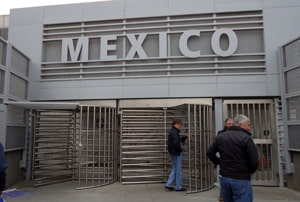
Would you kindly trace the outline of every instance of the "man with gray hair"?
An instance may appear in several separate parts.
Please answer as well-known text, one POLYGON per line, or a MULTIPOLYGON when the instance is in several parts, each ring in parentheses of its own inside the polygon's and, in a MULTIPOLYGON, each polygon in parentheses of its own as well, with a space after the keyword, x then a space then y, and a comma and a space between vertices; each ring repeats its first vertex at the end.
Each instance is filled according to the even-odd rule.
POLYGON ((222 133, 217 136, 214 142, 207 151, 207 155, 210 160, 216 165, 220 164, 220 181, 222 192, 224 202, 253 202, 253 194, 251 182, 251 174, 255 172, 258 166, 258 154, 250 132, 250 120, 246 115, 238 114, 234 119, 234 125, 232 126, 226 131, 222 133), (220 157, 216 156, 217 152, 220 152, 220 157))

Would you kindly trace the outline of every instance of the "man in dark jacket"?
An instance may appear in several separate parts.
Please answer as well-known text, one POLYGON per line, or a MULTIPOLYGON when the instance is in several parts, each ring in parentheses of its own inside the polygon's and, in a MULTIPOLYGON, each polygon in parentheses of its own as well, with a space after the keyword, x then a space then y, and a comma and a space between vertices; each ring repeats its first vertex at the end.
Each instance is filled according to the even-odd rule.
POLYGON ((244 115, 238 114, 234 119, 234 126, 231 127, 226 131, 220 134, 216 137, 215 142, 211 145, 207 151, 207 155, 210 160, 216 165, 220 164, 220 181, 222 192, 223 198, 225 202, 253 202, 253 194, 251 182, 251 174, 255 172, 258 166, 258 154, 250 132, 250 119, 244 115), (220 154, 220 159, 216 155, 218 151, 220 154))
POLYGON ((233 126, 233 120, 231 118, 227 118, 224 122, 224 128, 222 130, 218 131, 217 135, 218 135, 226 131, 232 126, 233 126))
POLYGON ((184 143, 187 138, 187 136, 180 137, 180 130, 182 127, 182 121, 179 119, 174 119, 172 124, 172 128, 169 132, 168 137, 168 151, 172 160, 172 169, 169 177, 167 182, 166 183, 165 188, 169 189, 168 190, 172 191, 175 189, 172 187, 174 182, 176 181, 176 186, 175 191, 185 191, 187 190, 182 187, 182 165, 183 155, 182 150, 181 143, 184 143))

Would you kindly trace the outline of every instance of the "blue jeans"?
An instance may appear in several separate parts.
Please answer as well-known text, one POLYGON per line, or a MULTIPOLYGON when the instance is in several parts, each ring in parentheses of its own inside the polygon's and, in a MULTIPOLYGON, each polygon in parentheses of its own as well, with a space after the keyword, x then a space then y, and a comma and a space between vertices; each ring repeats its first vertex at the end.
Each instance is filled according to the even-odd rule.
POLYGON ((182 165, 183 155, 181 152, 180 155, 170 155, 172 160, 172 167, 171 172, 166 184, 167 187, 172 187, 175 181, 176 181, 176 188, 174 189, 178 190, 182 189, 182 165))
POLYGON ((252 186, 250 180, 238 180, 229 178, 221 177, 220 178, 220 182, 222 191, 222 195, 224 202, 252 202, 253 200, 253 195, 252 186))

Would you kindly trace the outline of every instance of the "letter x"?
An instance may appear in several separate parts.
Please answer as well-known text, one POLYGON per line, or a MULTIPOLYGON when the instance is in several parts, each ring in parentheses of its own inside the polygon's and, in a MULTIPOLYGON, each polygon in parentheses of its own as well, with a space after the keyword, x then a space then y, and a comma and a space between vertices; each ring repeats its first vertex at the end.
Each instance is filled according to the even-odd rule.
POLYGON ((126 59, 133 59, 136 53, 138 54, 139 58, 147 58, 147 56, 142 46, 143 43, 147 35, 146 33, 140 33, 136 39, 135 34, 128 34, 127 37, 132 46, 127 55, 126 59))

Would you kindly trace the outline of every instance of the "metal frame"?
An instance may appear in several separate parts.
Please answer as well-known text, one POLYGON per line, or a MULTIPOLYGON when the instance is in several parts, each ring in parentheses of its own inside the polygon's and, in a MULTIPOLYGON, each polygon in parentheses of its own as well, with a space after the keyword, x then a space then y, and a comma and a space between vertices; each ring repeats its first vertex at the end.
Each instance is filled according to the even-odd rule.
POLYGON ((215 175, 212 163, 206 158, 206 150, 211 143, 215 133, 213 130, 212 107, 208 105, 199 105, 185 104, 176 107, 162 108, 135 108, 122 110, 121 133, 121 180, 122 184, 151 183, 162 182, 166 182, 171 166, 171 161, 167 152, 167 134, 172 125, 172 120, 177 117, 183 121, 182 135, 191 133, 193 134, 187 143, 183 147, 185 155, 183 161, 183 185, 188 188, 188 193, 204 191, 213 187, 214 179, 215 175))
MULTIPOLYGON (((213 130, 213 125, 212 106, 208 105, 189 104, 185 104, 174 108, 169 108, 169 115, 168 113, 169 124, 173 118, 180 118, 183 122, 182 134, 192 134, 188 140, 188 142, 183 147, 185 153, 183 161, 183 183, 185 187, 188 187, 188 193, 194 193, 207 190, 214 186, 215 176, 214 168, 212 162, 208 160, 206 156, 206 152, 213 140, 215 133, 213 130)), ((171 127, 171 123, 169 126, 169 129, 171 127)))
POLYGON ((77 124, 79 127, 77 138, 78 143, 77 146, 78 156, 76 168, 77 168, 76 179, 78 179, 78 189, 92 188, 106 185, 118 181, 118 164, 119 160, 118 155, 118 136, 117 123, 116 108, 95 106, 82 105, 78 114, 79 123, 77 124))
MULTIPOLYGON (((287 99, 299 96, 300 92, 286 92, 286 73, 289 71, 299 68, 299 64, 295 64, 287 65, 286 62, 286 47, 294 43, 294 47, 298 44, 296 44, 300 39, 299 37, 287 43, 283 46, 279 48, 279 52, 278 56, 280 65, 280 69, 279 74, 280 74, 280 78, 279 80, 281 89, 281 96, 283 120, 283 127, 285 135, 284 134, 285 154, 285 158, 284 156, 285 164, 285 169, 286 173, 291 174, 295 173, 295 167, 293 162, 292 161, 292 152, 300 152, 300 149, 294 148, 293 149, 290 145, 291 138, 289 134, 289 126, 293 126, 300 125, 300 122, 296 120, 288 120, 288 114, 289 116, 287 99)), ((297 56, 295 51, 290 51, 289 55, 294 57, 298 57, 297 56)))
POLYGON ((38 186, 72 180, 78 180, 78 189, 88 188, 106 185, 114 182, 118 180, 118 171, 119 153, 118 146, 119 142, 118 137, 118 128, 116 110, 115 108, 83 105, 76 109, 62 109, 34 110, 32 115, 33 127, 33 148, 32 171, 32 178, 34 181, 34 186, 38 186))
POLYGON ((32 178, 34 181, 34 186, 39 186, 72 180, 74 175, 74 153, 75 155, 74 144, 76 131, 75 124, 75 110, 35 110, 33 113, 33 148, 32 171, 32 178))
POLYGON ((229 118, 233 118, 237 114, 244 114, 250 118, 251 122, 251 130, 252 136, 256 145, 259 156, 259 167, 255 174, 252 175, 252 183, 255 185, 261 185, 278 186, 278 182, 279 180, 277 174, 278 174, 277 143, 276 122, 275 109, 275 105, 274 100, 223 100, 223 119, 229 118))
POLYGON ((282 104, 280 100, 279 99, 275 99, 276 120, 277 132, 277 142, 278 162, 278 168, 279 182, 279 186, 283 188, 286 181, 285 176, 286 178, 286 155, 285 134, 283 117, 282 108, 282 104))
POLYGON ((162 108, 137 108, 133 109, 122 109, 121 136, 121 140, 120 144, 121 150, 121 161, 120 165, 121 177, 120 177, 122 184, 150 183, 165 182, 166 158, 166 148, 165 118, 166 110, 162 108))
MULTIPOLYGON (((213 165, 206 157, 206 151, 215 137, 212 106, 204 104, 185 104, 174 107, 156 108, 127 108, 121 110, 120 131, 120 137, 118 131, 117 108, 84 105, 80 105, 77 110, 35 110, 34 121, 34 142, 33 177, 37 185, 49 184, 65 180, 78 180, 78 189, 92 188, 109 184, 115 182, 120 179, 122 184, 151 183, 166 182, 171 166, 171 160, 167 152, 167 139, 168 131, 172 126, 172 119, 179 118, 183 123, 181 134, 193 134, 183 146, 184 153, 183 166, 183 185, 188 188, 188 193, 193 193, 210 189, 214 186, 216 175, 213 165), (60 146, 62 150, 60 153, 66 157, 67 161, 55 156, 60 146), (66 169, 70 170, 67 174, 62 172, 66 169), (67 131, 63 134, 60 130, 67 131), (62 140, 66 140, 64 146, 62 140), (43 149, 47 149, 46 153, 43 149)), ((259 170, 253 176, 253 184, 264 185, 277 185, 277 170, 276 157, 275 113, 273 100, 225 100, 223 104, 223 118, 232 117, 237 113, 242 113, 248 116, 252 121, 252 131, 261 159, 259 170)))

